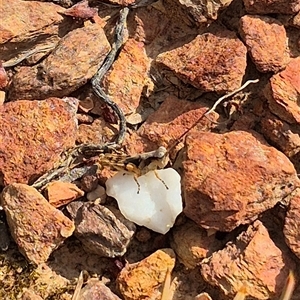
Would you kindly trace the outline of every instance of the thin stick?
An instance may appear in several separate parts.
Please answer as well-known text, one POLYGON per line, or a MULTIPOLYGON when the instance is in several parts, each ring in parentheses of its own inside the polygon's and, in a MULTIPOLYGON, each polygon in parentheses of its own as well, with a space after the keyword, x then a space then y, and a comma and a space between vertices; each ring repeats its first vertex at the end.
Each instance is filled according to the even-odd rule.
POLYGON ((280 300, 290 300, 292 296, 295 286, 295 279, 293 271, 290 270, 288 277, 286 281, 286 283, 283 290, 280 300))
POLYGON ((78 279, 76 287, 74 291, 74 293, 72 297, 72 300, 79 300, 79 296, 83 283, 83 271, 81 271, 79 276, 78 279))
POLYGON ((242 86, 228 94, 225 95, 218 99, 212 107, 213 108, 209 109, 203 114, 194 122, 192 126, 190 126, 187 130, 183 131, 185 132, 178 137, 180 138, 177 138, 176 142, 168 148, 168 154, 170 150, 177 146, 183 137, 191 130, 205 117, 206 117, 213 112, 214 112, 217 107, 221 102, 239 92, 252 83, 256 83, 259 82, 259 79, 254 79, 256 80, 249 80, 242 85, 242 86))

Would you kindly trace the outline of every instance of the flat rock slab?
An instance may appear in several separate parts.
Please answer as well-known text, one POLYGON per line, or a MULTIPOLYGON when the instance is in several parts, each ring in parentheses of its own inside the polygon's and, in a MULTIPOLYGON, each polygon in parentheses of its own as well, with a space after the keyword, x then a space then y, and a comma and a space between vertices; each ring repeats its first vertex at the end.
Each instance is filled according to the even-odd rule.
POLYGON ((230 231, 240 225, 249 223, 256 219, 259 214, 271 208, 295 189, 299 182, 294 166, 284 154, 272 147, 259 135, 253 132, 241 131, 235 131, 223 134, 219 134, 203 132, 188 135, 186 141, 186 158, 184 162, 184 189, 186 206, 183 212, 195 222, 207 229, 211 228, 221 231, 230 231))
POLYGON ((48 27, 48 33, 51 26, 59 23, 63 20, 63 16, 61 14, 65 9, 58 5, 51 3, 32 1, 10 0, 12 1, 1 1, 0 10, 1 20, 0 31, 1 29, 0 44, 1 44, 13 39, 16 41, 15 42, 33 33, 46 27, 48 27))
POLYGON ((240 27, 239 31, 249 51, 251 57, 258 70, 261 72, 276 72, 284 68, 287 62, 287 57, 285 56, 286 44, 286 32, 284 26, 278 21, 276 19, 264 16, 246 15, 240 19, 240 27))
POLYGON ((50 98, 43 101, 32 101, 22 100, 6 103, 0 107, 0 167, 1 177, 0 184, 5 185, 17 182, 20 183, 30 183, 38 177, 53 167, 58 160, 62 152, 75 145, 77 127, 76 112, 78 103, 77 99, 73 98, 57 99, 59 98, 50 98))
POLYGON ((71 236, 75 228, 73 222, 69 219, 60 211, 55 208, 34 188, 24 184, 12 184, 3 189, 0 200, 6 214, 12 237, 17 244, 20 252, 26 257, 28 261, 37 264, 45 262, 53 251, 68 237, 71 236))
POLYGON ((101 26, 96 23, 86 27, 73 30, 62 38, 52 53, 41 63, 32 67, 21 67, 13 78, 11 89, 9 96, 10 100, 20 99, 44 99, 48 97, 62 97, 68 95, 86 83, 96 72, 98 68, 103 62, 110 50, 110 45, 101 26))
POLYGON ((215 253, 209 258, 204 260, 201 266, 201 273, 205 280, 210 284, 219 287, 225 295, 234 295, 243 288, 245 295, 253 299, 259 299, 263 300, 272 299, 278 299, 282 291, 290 270, 295 270, 295 262, 289 257, 289 253, 283 251, 277 247, 270 237, 267 230, 260 221, 256 221, 246 231, 240 234, 235 242, 228 243, 225 248, 215 253))
POLYGON ((103 87, 105 91, 112 99, 121 108, 125 115, 127 115, 134 112, 140 103, 143 90, 147 84, 148 72, 150 68, 150 61, 146 54, 144 44, 131 39, 129 39, 125 44, 123 49, 121 50, 120 54, 110 70, 108 71, 103 80, 103 87))
POLYGON ((205 92, 213 91, 218 92, 226 92, 234 90, 240 87, 246 68, 246 58, 247 50, 243 43, 238 39, 234 32, 226 30, 220 30, 217 35, 209 33, 198 36, 189 43, 170 51, 162 53, 157 57, 156 62, 170 69, 177 76, 182 80, 205 92))
POLYGON ((299 74, 300 66, 300 56, 291 60, 284 70, 272 76, 264 90, 264 96, 268 99, 269 107, 272 113, 280 117, 284 121, 294 124, 295 123, 300 124, 300 109, 298 104, 300 97, 300 78, 299 74))

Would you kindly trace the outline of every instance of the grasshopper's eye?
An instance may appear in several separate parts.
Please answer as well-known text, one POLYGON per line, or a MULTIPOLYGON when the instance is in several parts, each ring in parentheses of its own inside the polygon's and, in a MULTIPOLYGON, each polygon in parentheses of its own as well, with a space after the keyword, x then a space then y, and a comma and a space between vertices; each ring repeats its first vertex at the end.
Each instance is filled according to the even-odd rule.
POLYGON ((157 149, 157 158, 163 158, 166 154, 167 153, 167 149, 165 147, 161 146, 157 149))

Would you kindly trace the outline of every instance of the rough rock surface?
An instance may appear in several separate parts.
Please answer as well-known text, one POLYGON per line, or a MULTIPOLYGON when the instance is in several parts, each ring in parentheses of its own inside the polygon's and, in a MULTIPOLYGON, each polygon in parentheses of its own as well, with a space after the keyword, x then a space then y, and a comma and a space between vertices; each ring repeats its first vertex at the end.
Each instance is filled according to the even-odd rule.
MULTIPOLYGON (((156 111, 148 117, 146 122, 142 125, 138 132, 140 136, 149 140, 157 145, 167 146, 172 144, 177 141, 180 136, 193 124, 208 110, 209 106, 208 102, 198 102, 194 103, 190 101, 179 99, 173 96, 170 96, 164 101, 157 111, 156 111)), ((211 122, 205 118, 196 125, 194 130, 200 130, 204 131, 211 127, 211 122)), ((211 120, 217 121, 219 116, 216 112, 210 115, 211 120)))
POLYGON ((234 90, 240 87, 245 72, 246 64, 246 55, 247 51, 245 46, 236 36, 234 32, 222 29, 216 35, 209 33, 198 36, 189 43, 170 51, 161 54, 157 57, 156 62, 170 69, 182 80, 205 92, 213 91, 220 92, 226 92, 234 90))
POLYGON ((115 136, 117 132, 117 130, 115 129, 106 122, 101 118, 97 118, 91 123, 93 124, 80 124, 78 127, 78 131, 77 138, 76 140, 78 144, 102 144, 108 141, 112 141, 115 136))
POLYGON ((260 72, 276 72, 284 68, 287 62, 285 57, 286 43, 286 32, 284 26, 278 21, 276 19, 264 16, 250 15, 245 15, 240 20, 240 33, 244 42, 246 44, 253 61, 260 72))
POLYGON ((300 78, 299 74, 300 64, 300 57, 296 58, 291 60, 287 66, 286 69, 272 76, 264 91, 264 94, 268 100, 271 112, 279 117, 284 121, 291 123, 300 123, 300 109, 298 104, 300 96, 300 78))
POLYGON ((299 11, 300 9, 300 4, 299 0, 247 0, 243 0, 247 12, 253 14, 267 14, 274 13, 291 14, 299 11))
POLYGON ((215 235, 213 234, 209 236, 207 235, 207 231, 197 225, 193 221, 188 221, 182 225, 174 228, 172 231, 171 244, 172 248, 175 252, 180 262, 184 264, 186 268, 192 269, 196 267, 200 264, 203 259, 209 256, 215 251, 221 248, 221 243, 217 241, 215 235))
POLYGON ((37 264, 45 262, 53 251, 68 237, 71 236, 75 228, 73 222, 69 219, 60 211, 56 209, 35 189, 24 184, 13 184, 6 187, 1 194, 1 204, 4 209, 13 239, 17 244, 20 251, 30 262, 37 264))
POLYGON ((175 263, 175 255, 172 249, 162 249, 155 252, 141 261, 134 264, 127 264, 121 271, 117 279, 117 284, 120 291, 125 300, 148 299, 156 300, 161 299, 161 286, 165 279, 167 272, 173 270, 175 263))
POLYGON ((62 152, 75 144, 77 125, 76 112, 78 101, 74 98, 66 98, 62 99, 54 98, 50 98, 43 101, 32 101, 22 100, 6 103, 0 107, 0 168, 1 176, 0 185, 6 185, 14 182, 23 183, 31 183, 40 175, 51 169, 58 160, 62 152))
POLYGON ((68 211, 75 223, 76 228, 74 234, 82 243, 84 248, 87 252, 97 254, 106 257, 115 257, 124 255, 130 242, 133 237, 136 228, 134 224, 124 218, 120 212, 112 207, 107 208, 96 203, 88 202, 77 202, 79 201, 70 203, 67 207, 68 211))
POLYGON ((87 82, 96 72, 98 68, 102 63, 110 50, 110 46, 108 42, 105 34, 101 26, 96 23, 86 27, 76 29, 67 34, 59 43, 52 53, 41 63, 32 67, 21 67, 14 77, 12 82, 11 91, 9 96, 11 100, 18 99, 44 99, 48 97, 62 97, 67 95, 74 91, 87 82))
POLYGON ((57 181, 52 181, 46 186, 45 191, 45 195, 50 204, 57 208, 58 207, 65 205, 83 196, 84 196, 84 192, 78 188, 75 184, 67 182, 57 181))
POLYGON ((131 39, 129 39, 124 46, 118 58, 114 63, 112 67, 103 79, 103 86, 105 91, 112 99, 121 108, 125 115, 127 115, 135 111, 140 104, 140 100, 143 90, 147 84, 148 73, 150 66, 150 62, 145 51, 144 44, 131 39))
POLYGON ((232 0, 207 1, 187 0, 174 0, 176 1, 167 0, 165 3, 166 8, 168 9, 168 13, 172 15, 172 16, 176 15, 177 19, 182 21, 191 26, 195 25, 199 26, 208 24, 216 20, 220 12, 230 4, 232 0))
POLYGON ((186 158, 183 163, 184 169, 184 184, 183 188, 186 205, 184 213, 195 222, 205 228, 211 228, 222 231, 230 231, 240 225, 249 223, 256 219, 260 213, 271 208, 296 188, 300 184, 293 165, 284 154, 273 148, 259 135, 253 132, 239 131, 234 131, 223 134, 201 132, 188 135, 186 141, 186 158))
POLYGON ((300 257, 300 247, 299 243, 300 239, 300 190, 296 189, 289 197, 290 201, 289 205, 285 219, 284 232, 286 242, 290 249, 296 254, 299 259, 300 257))
POLYGON ((10 1, 0 1, 0 8, 1 21, 0 26, 0 60, 7 61, 15 57, 22 60, 28 56, 32 55, 35 51, 34 49, 36 45, 43 45, 44 51, 48 46, 53 47, 58 42, 59 38, 58 34, 60 29, 60 36, 66 28, 70 29, 70 24, 64 24, 64 29, 60 28, 64 21, 64 17, 60 14, 65 10, 61 6, 50 3, 31 1, 12 0, 10 1))
POLYGON ((98 279, 94 278, 93 278, 88 281, 86 285, 81 289, 79 297, 80 300, 94 300, 98 299, 105 300, 121 300, 118 296, 113 293, 107 286, 98 279))
POLYGON ((25 290, 23 294, 22 293, 22 298, 20 299, 25 300, 42 300, 44 299, 34 293, 32 290, 27 290, 29 289, 25 290))
POLYGON ((295 263, 286 253, 279 249, 271 239, 267 230, 260 221, 255 221, 253 225, 250 225, 246 232, 241 233, 237 238, 236 242, 227 244, 225 248, 215 253, 209 258, 204 260, 201 266, 201 273, 205 280, 211 284, 219 287, 225 295, 234 295, 242 289, 245 290, 245 294, 256 299, 264 300, 271 299, 278 299, 290 270, 295 270, 295 263))
POLYGON ((265 138, 272 142, 273 146, 274 145, 280 150, 288 157, 290 158, 300 152, 300 127, 296 124, 288 124, 287 122, 283 121, 274 115, 268 112, 260 121, 261 125, 261 131, 265 138))

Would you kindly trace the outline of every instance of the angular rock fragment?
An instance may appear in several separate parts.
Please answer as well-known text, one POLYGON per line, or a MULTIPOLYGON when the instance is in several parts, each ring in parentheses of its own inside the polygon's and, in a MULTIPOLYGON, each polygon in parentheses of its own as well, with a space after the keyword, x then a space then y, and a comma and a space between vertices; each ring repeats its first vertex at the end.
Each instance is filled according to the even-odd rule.
POLYGON ((26 289, 22 295, 22 299, 20 300, 43 300, 43 298, 42 298, 33 292, 32 290, 26 289))
POLYGON ((2 64, 1 59, 0 61, 0 90, 4 90, 8 84, 8 77, 6 72, 2 64))
POLYGON ((222 29, 217 35, 209 33, 198 35, 195 39, 179 48, 158 55, 156 62, 166 67, 182 80, 190 84, 204 92, 214 91, 220 93, 231 91, 240 87, 245 72, 246 64, 246 57, 247 51, 245 46, 237 37, 234 32, 222 29))
POLYGON ((257 218, 259 214, 271 208, 285 197, 299 185, 299 181, 293 165, 285 155, 271 146, 259 135, 253 132, 241 131, 235 131, 223 134, 219 134, 204 132, 187 135, 186 144, 186 158, 183 163, 184 169, 183 187, 186 205, 184 213, 196 223, 207 229, 211 228, 221 231, 230 231, 242 224, 248 224, 257 218))
POLYGON ((45 190, 45 194, 47 199, 51 205, 57 208, 61 206, 65 205, 83 196, 84 196, 84 192, 78 188, 75 184, 67 182, 56 181, 52 181, 46 186, 45 190))
POLYGON ((229 242, 224 249, 214 253, 211 257, 203 261, 201 267, 201 273, 205 280, 211 285, 219 287, 225 295, 234 295, 238 292, 243 289, 246 296, 250 296, 250 298, 263 300, 272 299, 278 299, 281 293, 290 270, 295 270, 295 262, 289 257, 289 253, 284 252, 276 246, 274 242, 270 238, 267 230, 260 221, 255 221, 247 230, 238 236, 236 242, 229 242))
POLYGON ((122 295, 126 300, 147 299, 151 299, 156 300, 161 299, 162 284, 165 280, 166 274, 174 268, 175 262, 175 255, 172 249, 162 249, 155 252, 138 263, 126 265, 121 271, 117 279, 117 285, 122 295))
POLYGON ((284 232, 286 242, 289 247, 296 255, 300 260, 300 190, 296 189, 294 192, 289 195, 289 205, 285 219, 285 223, 283 232, 284 232))
POLYGON ((9 96, 11 100, 20 99, 44 99, 48 97, 62 97, 67 95, 86 83, 96 72, 100 64, 102 64, 110 49, 110 46, 107 40, 104 32, 100 25, 94 24, 86 27, 75 29, 62 38, 58 45, 48 57, 41 63, 32 67, 21 67, 13 78, 10 94, 9 96))
POLYGON ((199 26, 211 23, 218 18, 219 13, 228 6, 229 6, 232 0, 207 1, 188 0, 168 0, 163 3, 165 3, 165 7, 168 13, 172 14, 172 17, 175 13, 177 16, 177 20, 180 20, 191 26, 195 25, 199 26))
POLYGON ((261 133, 270 141, 275 145, 277 149, 281 150, 286 156, 290 158, 300 152, 300 128, 295 124, 289 124, 283 121, 274 115, 269 113, 261 119, 261 133))
MULTIPOLYGON (((44 30, 48 35, 55 31, 56 25, 62 22, 63 18, 61 14, 64 10, 61 6, 50 3, 31 1, 11 0, 10 2, 2 1, 0 6, 1 24, 0 31, 1 29, 0 44, 2 44, 9 41, 15 43, 19 42, 22 40, 28 40, 44 30)), ((0 58, 5 60, 3 56, 3 52, 0 58)))
POLYGON ((23 183, 31 183, 38 177, 52 168, 59 159, 61 153, 75 144, 77 126, 76 113, 78 102, 76 98, 66 98, 62 99, 54 98, 50 98, 44 101, 32 101, 22 100, 6 103, 0 107, 0 172, 1 176, 0 185, 6 185, 14 182, 23 183))
POLYGON ((300 9, 300 4, 299 0, 248 0, 244 0, 244 4, 246 8, 246 11, 251 14, 264 14, 277 13, 288 14, 292 14, 299 11, 300 9))
POLYGON ((110 70, 108 71, 103 80, 103 87, 106 92, 118 105, 121 108, 125 115, 127 115, 135 111, 138 106, 139 106, 140 100, 143 90, 147 84, 148 73, 150 66, 150 62, 145 51, 144 44, 131 39, 129 39, 122 49, 120 54, 110 70))
POLYGON ((76 228, 74 234, 82 243, 84 248, 87 252, 106 257, 115 257, 124 255, 130 242, 133 237, 136 228, 134 224, 124 218, 118 210, 112 207, 108 208, 98 204, 89 202, 80 202, 76 201, 71 203, 67 207, 68 211, 74 220, 76 228))
POLYGON ((12 237, 17 244, 20 252, 26 257, 28 261, 37 264, 45 262, 53 251, 68 237, 71 236, 75 228, 73 222, 69 219, 60 211, 56 209, 34 188, 23 184, 13 184, 6 187, 1 194, 1 204, 4 208, 12 237))
POLYGON ((257 68, 261 72, 276 72, 285 67, 287 60, 285 56, 286 42, 286 32, 284 26, 280 22, 273 18, 262 16, 245 15, 240 20, 240 33, 250 53, 252 59, 257 68))
MULTIPOLYGON (((161 105, 158 110, 149 116, 144 124, 140 128, 138 132, 141 137, 146 138, 157 145, 168 146, 177 141, 179 137, 207 111, 209 107, 209 104, 203 101, 195 102, 179 99, 174 96, 168 96, 161 105)), ((205 118, 202 119, 193 130, 207 130, 213 126, 210 121, 205 118)), ((213 113, 209 116, 211 120, 217 121, 219 116, 217 113, 213 113)))
POLYGON ((286 69, 272 76, 264 90, 264 94, 268 101, 271 112, 281 118, 282 120, 292 124, 300 122, 300 110, 299 106, 300 92, 300 78, 299 74, 300 66, 300 57, 292 59, 286 67, 286 69))
POLYGON ((207 231, 200 227, 193 222, 189 221, 182 225, 174 228, 172 231, 171 244, 172 248, 175 252, 180 262, 184 264, 186 268, 192 269, 199 265, 203 259, 211 255, 215 251, 221 248, 221 243, 217 241, 214 234, 209 236, 207 235, 207 231))
POLYGON ((87 283, 82 289, 80 292, 79 300, 94 300, 98 299, 107 300, 121 300, 118 296, 113 293, 107 286, 98 279, 92 278, 87 283))
POLYGON ((78 127, 78 131, 77 138, 76 142, 79 144, 102 144, 113 139, 117 132, 116 130, 113 130, 113 127, 108 125, 109 124, 103 120, 105 119, 100 118, 93 120, 92 124, 80 124, 78 127))

